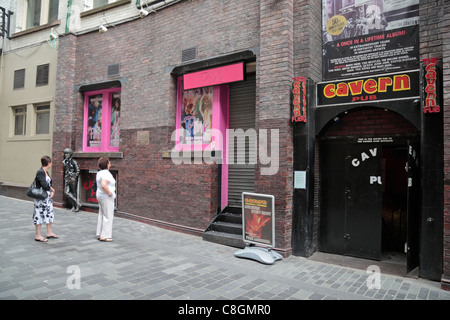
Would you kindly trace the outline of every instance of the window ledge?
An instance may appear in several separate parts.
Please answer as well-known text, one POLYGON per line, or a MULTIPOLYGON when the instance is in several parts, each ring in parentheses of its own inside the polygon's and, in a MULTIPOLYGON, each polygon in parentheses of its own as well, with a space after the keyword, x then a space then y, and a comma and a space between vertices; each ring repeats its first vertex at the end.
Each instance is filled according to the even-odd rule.
POLYGON ((25 136, 15 137, 11 137, 6 140, 8 142, 18 142, 37 141, 50 141, 51 139, 49 135, 48 134, 46 135, 38 136, 40 135, 32 136, 25 136))
POLYGON ((113 8, 126 4, 131 3, 131 0, 120 0, 109 4, 83 12, 80 13, 80 18, 81 18, 107 10, 113 8))
POLYGON ((61 24, 61 22, 62 21, 58 20, 56 21, 42 25, 31 28, 15 33, 11 35, 11 38, 15 38, 26 35, 53 27, 57 26, 61 24))
POLYGON ((173 158, 181 160, 200 159, 206 159, 209 161, 215 161, 216 163, 220 163, 222 159, 222 152, 221 150, 217 150, 216 149, 214 157, 211 153, 211 150, 207 150, 203 151, 199 150, 193 151, 185 151, 179 150, 175 151, 171 150, 172 151, 163 151, 161 155, 162 159, 173 159, 173 158))
POLYGON ((94 158, 107 157, 111 159, 123 159, 123 152, 74 152, 74 158, 94 158))

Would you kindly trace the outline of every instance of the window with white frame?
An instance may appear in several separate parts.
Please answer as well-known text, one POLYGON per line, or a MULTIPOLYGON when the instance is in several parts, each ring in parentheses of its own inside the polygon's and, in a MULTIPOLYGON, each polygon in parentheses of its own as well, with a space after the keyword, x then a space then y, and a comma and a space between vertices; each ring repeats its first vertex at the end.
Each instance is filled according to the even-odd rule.
POLYGON ((26 10, 25 8, 26 16, 26 23, 25 27, 27 29, 53 22, 58 20, 59 0, 27 0, 25 2, 26 10))
POLYGON ((39 105, 35 107, 36 119, 36 134, 49 134, 50 118, 50 105, 39 105))
POLYGON ((16 107, 12 108, 14 119, 14 136, 24 136, 26 132, 26 106, 19 106, 21 107, 16 107))

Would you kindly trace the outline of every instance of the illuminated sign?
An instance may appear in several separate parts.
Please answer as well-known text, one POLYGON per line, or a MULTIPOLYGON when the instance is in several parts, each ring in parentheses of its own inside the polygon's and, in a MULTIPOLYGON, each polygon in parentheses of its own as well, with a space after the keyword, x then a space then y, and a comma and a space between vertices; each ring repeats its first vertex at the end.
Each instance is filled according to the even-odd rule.
POLYGON ((419 78, 420 76, 418 71, 393 74, 388 74, 362 78, 351 79, 339 81, 320 83, 317 86, 317 93, 318 105, 325 105, 361 103, 395 99, 395 100, 415 97, 419 97, 419 78))
POLYGON ((438 80, 439 78, 437 66, 440 58, 436 58, 424 59, 423 62, 424 66, 423 93, 423 113, 439 113, 441 110, 439 100, 440 100, 439 93, 439 87, 440 83, 438 80))
POLYGON ((292 109, 291 122, 306 122, 306 110, 307 102, 306 83, 306 79, 303 77, 297 77, 293 79, 292 98, 292 109))

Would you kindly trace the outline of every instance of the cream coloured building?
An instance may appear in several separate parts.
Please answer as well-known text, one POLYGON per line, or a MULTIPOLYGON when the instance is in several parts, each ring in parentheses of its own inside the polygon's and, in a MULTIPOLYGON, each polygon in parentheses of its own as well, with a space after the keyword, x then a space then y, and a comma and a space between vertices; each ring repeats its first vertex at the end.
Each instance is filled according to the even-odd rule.
POLYGON ((40 158, 44 155, 52 156, 52 142, 54 99, 57 59, 57 49, 48 42, 50 27, 58 25, 57 12, 59 8, 54 6, 54 1, 48 0, 42 1, 41 11, 27 7, 29 1, 17 1, 1 0, 0 6, 13 13, 5 20, 10 32, 2 37, 0 80, 0 192, 6 195, 19 197, 25 197, 24 190, 32 181, 37 170, 40 166, 40 158))
MULTIPOLYGON (((58 48, 59 39, 70 33, 76 35, 92 32, 98 32, 99 26, 114 27, 124 22, 139 18, 140 1, 130 0, 0 0, 0 15, 5 15, 5 21, 0 40, 0 194, 26 199, 25 190, 33 180, 36 171, 40 166, 40 158, 44 155, 52 156, 54 105, 57 76, 58 48)), ((152 3, 159 2, 149 0, 150 8, 152 3)))

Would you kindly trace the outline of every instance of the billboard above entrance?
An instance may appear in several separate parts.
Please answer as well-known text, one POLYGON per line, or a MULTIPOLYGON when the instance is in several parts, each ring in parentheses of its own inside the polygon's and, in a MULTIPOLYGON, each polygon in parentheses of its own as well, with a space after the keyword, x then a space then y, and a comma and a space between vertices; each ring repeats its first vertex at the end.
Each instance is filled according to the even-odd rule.
POLYGON ((357 0, 353 1, 339 0, 322 0, 322 19, 323 79, 327 81, 336 79, 360 77, 375 74, 419 69, 419 0, 357 0))
POLYGON ((325 106, 359 103, 367 103, 379 101, 408 99, 416 97, 419 98, 420 76, 420 71, 386 74, 368 77, 356 78, 330 82, 325 82, 317 84, 317 106, 325 106))

